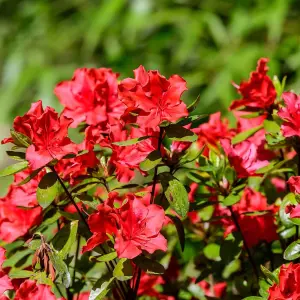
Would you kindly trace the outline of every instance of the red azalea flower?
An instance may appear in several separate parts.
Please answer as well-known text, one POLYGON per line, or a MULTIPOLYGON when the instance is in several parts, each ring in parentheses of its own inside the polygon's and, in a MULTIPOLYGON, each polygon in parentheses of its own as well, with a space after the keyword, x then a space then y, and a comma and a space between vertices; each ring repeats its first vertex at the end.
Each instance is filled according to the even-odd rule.
POLYGON ((40 171, 38 175, 31 179, 29 182, 22 185, 17 185, 22 181, 29 176, 33 171, 29 168, 14 175, 14 182, 10 186, 7 195, 3 201, 9 202, 11 204, 16 206, 27 207, 34 207, 38 205, 36 197, 36 191, 39 183, 41 179, 45 174, 45 170, 40 171))
POLYGON ((185 80, 178 75, 174 75, 167 79, 157 71, 146 71, 143 66, 141 66, 135 70, 134 69, 135 79, 127 78, 120 82, 119 89, 119 95, 122 102, 131 109, 141 109, 144 113, 139 116, 137 122, 143 126, 152 128, 158 125, 163 121, 175 122, 180 118, 188 115, 186 105, 180 99, 182 93, 187 89, 185 80))
POLYGON ((249 80, 240 84, 240 86, 236 85, 235 86, 240 94, 242 95, 243 99, 233 101, 231 105, 230 104, 230 109, 233 110, 244 106, 248 108, 262 109, 266 109, 270 107, 274 102, 277 96, 276 91, 271 79, 267 75, 268 68, 266 65, 269 59, 265 58, 262 58, 258 61, 256 71, 252 72, 249 80))
POLYGON ((221 144, 225 152, 228 157, 230 163, 236 171, 239 178, 242 178, 252 176, 259 176, 256 173, 257 170, 268 165, 270 163, 266 160, 262 161, 257 159, 257 148, 254 144, 247 140, 240 143, 236 145, 232 146, 229 139, 221 139, 221 144))
POLYGON ((92 237, 87 240, 87 245, 83 247, 82 252, 90 251, 100 244, 103 243, 109 239, 106 233, 113 235, 117 233, 117 216, 115 211, 113 207, 111 207, 105 203, 98 206, 98 212, 93 214, 89 216, 88 220, 88 224, 93 235, 92 237))
POLYGON ((55 89, 54 92, 64 106, 63 115, 74 120, 71 126, 75 128, 80 123, 85 121, 88 125, 96 125, 100 124, 105 128, 107 123, 114 122, 115 119, 119 119, 123 113, 126 106, 118 99, 117 78, 120 74, 113 73, 111 69, 103 68, 96 69, 94 68, 89 69, 85 68, 76 70, 71 81, 64 81, 58 84, 55 89))
POLYGON ((37 284, 36 281, 30 280, 28 279, 22 283, 17 291, 14 299, 17 300, 39 300, 43 299, 48 300, 55 300, 57 299, 53 293, 51 291, 50 287, 46 285, 41 284, 37 284))
POLYGON ((131 259, 142 253, 142 250, 146 251, 151 254, 157 250, 167 251, 167 241, 160 232, 164 223, 165 215, 163 208, 155 204, 145 205, 139 199, 132 195, 127 196, 128 201, 122 208, 120 211, 119 220, 120 228, 118 231, 116 239, 115 248, 118 254, 118 257, 131 259))
POLYGON ((93 168, 98 165, 99 161, 95 154, 95 152, 91 151, 88 152, 81 155, 76 156, 75 158, 67 159, 63 159, 58 162, 59 163, 54 166, 56 170, 63 179, 73 185, 77 183, 77 179, 79 176, 83 176, 88 174, 88 170, 89 168, 93 168))
POLYGON ((271 180, 271 182, 274 186, 276 189, 276 190, 278 193, 286 191, 286 181, 284 179, 277 177, 273 177, 271 180))
MULTIPOLYGON (((34 170, 44 166, 54 159, 58 159, 59 160, 69 153, 78 153, 77 145, 75 144, 67 137, 68 133, 68 128, 72 120, 62 116, 59 117, 57 113, 52 108, 48 107, 43 111, 42 102, 39 101, 33 104, 30 110, 22 117, 17 117, 14 122, 14 129, 19 132, 29 137, 32 143, 26 150, 26 159, 30 162, 30 167, 34 170)), ((12 142, 11 138, 3 141, 3 143, 12 142)))
POLYGON ((291 176, 287 182, 289 186, 291 192, 296 194, 300 194, 300 176, 291 176))
POLYGON ((205 294, 205 296, 211 297, 215 297, 220 298, 224 297, 226 292, 227 284, 228 283, 224 282, 215 283, 212 287, 211 284, 204 280, 203 280, 198 283, 198 284, 203 290, 205 294))
POLYGON ((271 287, 269 289, 269 295, 268 300, 277 300, 281 299, 290 300, 295 300, 299 299, 300 295, 300 264, 295 264, 291 263, 288 265, 282 265, 280 269, 279 276, 279 284, 275 284, 271 287))
MULTIPOLYGON (((240 226, 248 246, 252 247, 264 241, 271 242, 278 239, 277 228, 276 228, 274 215, 275 209, 274 207, 267 204, 267 199, 259 192, 255 191, 250 188, 246 188, 244 192, 240 201, 236 204, 232 206, 233 211, 236 215, 240 226), (262 215, 248 215, 244 213, 256 212, 260 211, 269 211, 262 215)), ((225 218, 221 221, 225 229, 225 236, 232 232, 237 230, 230 216, 231 214, 227 208, 221 208, 220 206, 216 208, 216 214, 222 216, 228 216, 228 218, 225 218)))
MULTIPOLYGON (((221 120, 221 112, 217 112, 209 116, 209 121, 200 125, 199 127, 191 130, 198 134, 199 137, 197 143, 200 150, 205 145, 209 145, 215 148, 218 148, 218 144, 220 140, 226 138, 230 138, 234 136, 235 132, 233 129, 229 129, 229 121, 226 119, 221 120)), ((208 156, 208 148, 206 148, 203 153, 203 155, 208 156)))
POLYGON ((2 265, 6 258, 5 255, 6 251, 4 248, 0 247, 0 294, 3 294, 5 291, 14 289, 14 287, 10 279, 7 275, 7 273, 6 271, 2 269, 2 265))
POLYGON ((291 92, 286 92, 282 94, 282 97, 285 103, 286 107, 281 108, 278 114, 284 121, 283 125, 281 127, 282 132, 285 137, 300 136, 300 97, 297 95, 291 92))

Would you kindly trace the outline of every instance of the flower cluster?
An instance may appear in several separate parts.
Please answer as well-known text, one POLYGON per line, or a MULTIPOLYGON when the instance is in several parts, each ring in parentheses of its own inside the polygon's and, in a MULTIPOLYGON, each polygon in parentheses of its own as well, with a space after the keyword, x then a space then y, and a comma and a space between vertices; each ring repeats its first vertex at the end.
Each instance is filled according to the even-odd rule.
POLYGON ((7 154, 17 162, 0 171, 0 176, 14 176, 6 195, 0 199, 0 300, 59 299, 93 300, 98 299, 134 300, 139 299, 239 299, 256 295, 254 299, 299 299, 299 264, 286 262, 300 258, 299 242, 300 210, 300 118, 300 96, 290 92, 284 92, 285 84, 268 76, 267 58, 260 58, 248 81, 235 86, 242 99, 233 101, 228 112, 233 123, 217 112, 209 116, 197 115, 199 97, 188 106, 180 97, 188 89, 185 80, 176 74, 166 78, 156 70, 146 70, 142 65, 134 71, 134 78, 119 79, 121 75, 108 68, 83 68, 76 70, 72 79, 61 82, 55 87, 54 92, 63 108, 60 114, 50 107, 43 107, 41 100, 33 103, 28 112, 15 118, 10 136, 1 142, 13 146, 7 154), (77 138, 81 143, 75 143, 68 135, 70 127, 77 138))

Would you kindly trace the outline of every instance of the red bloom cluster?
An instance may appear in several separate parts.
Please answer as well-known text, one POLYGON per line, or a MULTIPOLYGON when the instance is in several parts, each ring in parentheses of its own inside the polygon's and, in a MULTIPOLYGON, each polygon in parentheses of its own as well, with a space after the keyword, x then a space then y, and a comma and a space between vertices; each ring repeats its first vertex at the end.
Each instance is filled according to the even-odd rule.
POLYGON ((98 206, 98 212, 91 215, 88 220, 89 225, 93 235, 88 241, 83 251, 90 251, 98 245, 106 241, 108 238, 107 234, 115 235, 116 239, 115 248, 119 257, 132 259, 142 253, 142 249, 150 254, 157 250, 167 251, 167 241, 160 232, 164 223, 165 214, 162 208, 153 204, 143 204, 143 200, 133 195, 128 194, 126 198, 121 200, 114 192, 105 203, 98 206), (116 203, 120 203, 120 199, 124 204, 119 208, 115 208, 116 203))
POLYGON ((268 68, 266 65, 269 60, 265 58, 261 58, 258 62, 256 71, 252 72, 249 80, 240 84, 240 86, 236 85, 235 86, 243 98, 241 100, 237 100, 233 101, 230 107, 231 110, 234 110, 243 106, 248 108, 257 109, 266 109, 270 107, 274 102, 276 98, 276 91, 272 81, 267 74, 268 68))
POLYGON ((300 295, 300 264, 296 264, 290 263, 289 265, 285 266, 286 265, 281 266, 279 274, 279 284, 274 284, 269 290, 269 296, 268 300, 286 299, 287 300, 295 300, 299 299, 300 295))

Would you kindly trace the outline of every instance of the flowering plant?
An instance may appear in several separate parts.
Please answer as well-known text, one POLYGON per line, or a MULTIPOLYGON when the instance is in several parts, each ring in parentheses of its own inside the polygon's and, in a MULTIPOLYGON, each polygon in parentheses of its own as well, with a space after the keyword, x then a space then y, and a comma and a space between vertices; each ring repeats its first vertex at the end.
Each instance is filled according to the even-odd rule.
POLYGON ((64 108, 60 114, 50 107, 43 107, 42 101, 35 102, 24 116, 15 118, 11 135, 1 143, 13 145, 7 156, 17 161, 0 172, 0 176, 13 175, 14 179, 6 196, 0 199, 0 299, 30 300, 35 299, 99 300, 104 299, 249 299, 299 299, 300 295, 300 227, 300 97, 292 92, 284 92, 285 78, 280 82, 276 76, 273 80, 268 76, 268 59, 262 58, 248 80, 234 86, 242 98, 231 103, 230 110, 236 121, 232 125, 217 112, 209 116, 193 114, 200 97, 187 107, 180 97, 187 88, 185 80, 177 75, 166 78, 157 71, 147 71, 142 65, 134 71, 134 78, 118 79, 120 75, 109 69, 78 69, 71 80, 60 82, 53 91, 64 108), (70 127, 82 139, 76 143, 68 136, 70 127))

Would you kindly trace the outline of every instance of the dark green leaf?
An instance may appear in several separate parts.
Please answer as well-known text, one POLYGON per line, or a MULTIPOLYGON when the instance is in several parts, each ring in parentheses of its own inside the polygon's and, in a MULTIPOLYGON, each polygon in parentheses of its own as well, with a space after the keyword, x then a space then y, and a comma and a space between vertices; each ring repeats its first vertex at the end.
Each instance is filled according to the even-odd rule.
POLYGON ((87 191, 88 191, 100 183, 99 179, 95 178, 88 178, 90 179, 85 180, 77 185, 73 188, 71 189, 71 193, 74 194, 81 194, 87 191))
POLYGON ((111 143, 118 146, 127 146, 136 144, 144 140, 149 138, 151 136, 145 136, 137 138, 136 138, 123 141, 115 142, 111 143))
POLYGON ((46 208, 51 204, 58 194, 59 189, 59 185, 58 183, 56 174, 53 172, 51 172, 44 175, 44 176, 39 183, 36 194, 37 196, 37 200, 40 206, 45 209, 46 208))
POLYGON ((149 274, 153 274, 157 275, 160 274, 164 274, 165 270, 165 268, 159 263, 158 262, 141 255, 133 259, 134 263, 138 266, 144 271, 149 274))
POLYGON ((234 232, 227 236, 223 241, 220 248, 220 256, 222 260, 226 264, 227 264, 236 259, 240 256, 242 249, 243 245, 243 241, 241 236, 239 232, 234 232))
POLYGON ((10 151, 6 151, 7 155, 12 159, 20 161, 24 161, 25 159, 25 154, 24 152, 10 151))
POLYGON ((70 234, 67 241, 64 246, 58 253, 62 259, 65 259, 66 257, 69 253, 71 248, 74 244, 76 241, 78 225, 78 221, 72 221, 70 225, 70 234))
POLYGON ((23 134, 12 129, 9 131, 11 132, 11 136, 14 142, 14 144, 20 147, 24 147, 25 148, 29 147, 32 142, 31 141, 28 137, 23 134))
POLYGON ((44 167, 37 169, 31 172, 31 174, 25 178, 25 179, 18 183, 18 186, 20 186, 27 183, 36 176, 38 175, 38 174, 44 167))
POLYGON ((0 171, 0 177, 2 177, 12 175, 26 169, 28 166, 28 162, 26 161, 21 161, 21 162, 11 165, 0 171))
POLYGON ((99 262, 107 262, 115 259, 116 257, 117 259, 117 254, 115 251, 113 252, 103 255, 95 257, 91 257, 90 259, 91 261, 95 260, 99 262))
POLYGON ((189 113, 190 113, 196 109, 200 101, 200 95, 198 95, 196 99, 187 107, 189 113))
POLYGON ((141 170, 146 171, 148 171, 156 167, 162 160, 162 158, 160 153, 158 150, 154 150, 147 156, 145 160, 140 163, 140 166, 141 170))
POLYGON ((64 285, 67 289, 70 285, 71 281, 71 277, 67 266, 63 260, 58 253, 52 252, 48 252, 49 256, 50 259, 56 271, 56 273, 60 275, 62 279, 64 285))
POLYGON ((293 242, 285 249, 284 254, 283 256, 285 260, 294 260, 300 257, 300 240, 298 240, 293 242))
POLYGON ((225 198, 224 198, 223 202, 222 200, 223 205, 227 206, 231 206, 235 204, 240 201, 241 197, 241 195, 239 194, 231 194, 225 198))
POLYGON ((131 279, 133 275, 132 265, 131 264, 130 260, 129 260, 125 258, 121 258, 118 262, 113 272, 113 276, 119 280, 120 281, 126 281, 131 279))
POLYGON ((195 142, 198 138, 198 136, 194 133, 188 129, 185 128, 177 124, 170 124, 169 126, 165 128, 166 133, 169 139, 176 141, 195 142))
POLYGON ((263 125, 262 125, 255 127, 242 132, 238 134, 234 137, 232 139, 232 144, 234 145, 239 143, 247 139, 263 128, 263 125))
POLYGON ((108 278, 102 276, 96 283, 93 287, 90 293, 88 300, 103 300, 110 290, 110 286, 114 279, 115 279, 114 277, 108 278))
POLYGON ((34 272, 26 270, 19 269, 15 268, 13 268, 9 273, 9 277, 12 279, 16 279, 27 278, 31 277, 34 273, 34 272))
POLYGON ((181 250, 184 251, 185 241, 185 234, 184 227, 181 220, 176 216, 175 216, 168 214, 166 215, 171 219, 174 224, 176 228, 177 232, 181 247, 181 250))
POLYGON ((193 115, 195 116, 190 116, 183 119, 179 120, 176 124, 183 126, 190 124, 192 125, 190 126, 192 126, 198 122, 200 120, 208 116, 206 115, 193 115))
POLYGON ((219 245, 215 243, 209 243, 203 250, 203 252, 206 258, 208 258, 210 260, 219 261, 220 259, 220 245, 219 245))
POLYGON ((184 218, 187 214, 189 210, 189 205, 188 194, 185 188, 181 182, 176 178, 169 174, 165 173, 161 173, 162 183, 164 187, 164 193, 171 206, 180 216, 184 218))
POLYGON ((261 270, 267 279, 268 279, 277 284, 279 283, 278 278, 270 271, 262 265, 260 266, 261 270))

